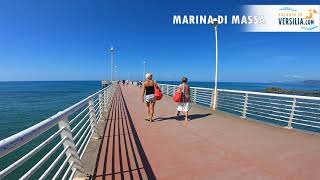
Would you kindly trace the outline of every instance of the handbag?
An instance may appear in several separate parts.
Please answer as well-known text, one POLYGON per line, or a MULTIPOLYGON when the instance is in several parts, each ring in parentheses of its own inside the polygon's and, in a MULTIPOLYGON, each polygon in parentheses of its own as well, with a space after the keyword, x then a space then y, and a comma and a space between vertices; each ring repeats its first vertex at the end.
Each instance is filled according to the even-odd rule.
POLYGON ((160 89, 156 83, 154 83, 155 93, 156 100, 161 100, 163 95, 162 91, 160 89))
POLYGON ((155 88, 155 94, 156 100, 161 100, 163 95, 163 94, 159 87, 156 85, 155 88))
POLYGON ((182 100, 182 92, 180 90, 179 88, 178 92, 177 90, 173 97, 174 102, 181 102, 182 100))

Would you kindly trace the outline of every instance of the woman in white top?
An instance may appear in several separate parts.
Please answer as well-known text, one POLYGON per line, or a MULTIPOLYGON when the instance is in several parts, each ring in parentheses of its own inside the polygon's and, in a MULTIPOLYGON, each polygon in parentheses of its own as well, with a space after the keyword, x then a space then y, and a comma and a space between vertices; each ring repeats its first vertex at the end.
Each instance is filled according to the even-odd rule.
POLYGON ((187 77, 182 77, 182 85, 181 83, 178 90, 181 92, 182 92, 182 100, 179 104, 177 108, 177 117, 179 117, 181 111, 185 112, 185 121, 187 124, 189 120, 188 117, 188 113, 191 107, 190 103, 190 88, 188 84, 187 83, 187 77))

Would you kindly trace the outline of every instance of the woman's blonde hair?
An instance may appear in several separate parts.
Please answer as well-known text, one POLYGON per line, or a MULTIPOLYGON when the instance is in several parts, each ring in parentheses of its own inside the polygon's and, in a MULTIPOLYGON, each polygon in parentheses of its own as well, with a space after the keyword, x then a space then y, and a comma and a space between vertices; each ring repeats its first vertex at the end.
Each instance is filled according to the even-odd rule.
POLYGON ((151 80, 152 78, 152 73, 146 73, 145 77, 147 78, 145 79, 151 80))

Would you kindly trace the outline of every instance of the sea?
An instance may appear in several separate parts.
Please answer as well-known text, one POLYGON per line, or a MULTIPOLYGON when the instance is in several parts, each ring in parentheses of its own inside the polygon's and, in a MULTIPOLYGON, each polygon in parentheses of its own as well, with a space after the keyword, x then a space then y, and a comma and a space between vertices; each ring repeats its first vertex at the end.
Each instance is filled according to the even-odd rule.
MULTIPOLYGON (((18 82, 0 82, 0 140, 19 132, 47 118, 87 97, 100 89, 101 89, 101 81, 30 81, 24 82, 20 81, 18 82)), ((291 90, 314 91, 320 91, 320 84, 287 83, 251 83, 229 82, 222 82, 218 83, 219 89, 246 90, 249 91, 263 92, 266 88, 275 87, 291 90)), ((14 154, 10 157, 0 158, 0 171, 16 160, 23 155, 27 151, 21 151, 19 155, 14 154)), ((189 86, 212 88, 215 84, 212 82, 189 82, 189 86)), ((5 179, 16 179, 27 170, 27 166, 26 168, 16 171, 5 179)), ((172 84, 176 85, 181 83, 178 81, 158 81, 158 83, 168 84, 172 84)), ((37 160, 31 160, 34 162, 26 164, 28 167, 32 166, 37 160)))

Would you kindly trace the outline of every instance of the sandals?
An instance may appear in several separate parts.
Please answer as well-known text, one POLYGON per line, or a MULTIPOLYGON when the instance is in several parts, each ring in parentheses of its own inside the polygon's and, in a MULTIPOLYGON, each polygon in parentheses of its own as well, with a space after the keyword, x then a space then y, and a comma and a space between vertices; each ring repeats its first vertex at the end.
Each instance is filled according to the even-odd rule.
POLYGON ((154 121, 152 120, 150 121, 150 119, 146 118, 143 120, 148 121, 151 123, 152 122, 154 121))

